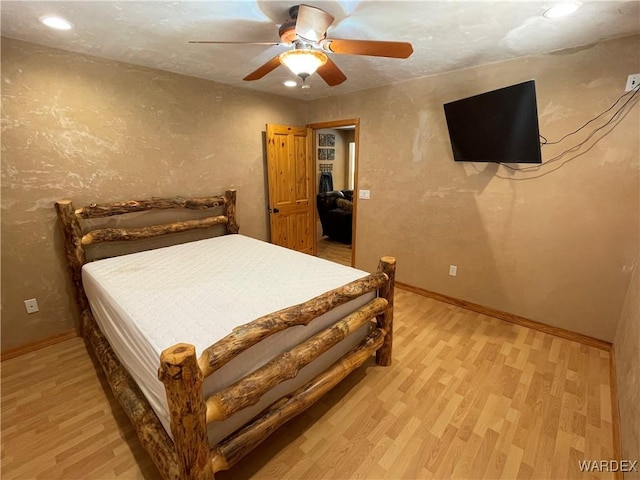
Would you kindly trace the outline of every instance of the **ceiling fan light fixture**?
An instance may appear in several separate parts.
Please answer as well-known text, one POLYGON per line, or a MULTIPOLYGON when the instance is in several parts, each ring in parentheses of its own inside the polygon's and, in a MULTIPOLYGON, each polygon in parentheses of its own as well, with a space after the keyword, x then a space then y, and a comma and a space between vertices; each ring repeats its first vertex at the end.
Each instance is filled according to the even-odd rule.
POLYGON ((304 49, 296 49, 284 52, 279 57, 280 62, 288 68, 295 74, 304 78, 316 72, 316 70, 327 62, 327 56, 322 52, 316 50, 304 49))

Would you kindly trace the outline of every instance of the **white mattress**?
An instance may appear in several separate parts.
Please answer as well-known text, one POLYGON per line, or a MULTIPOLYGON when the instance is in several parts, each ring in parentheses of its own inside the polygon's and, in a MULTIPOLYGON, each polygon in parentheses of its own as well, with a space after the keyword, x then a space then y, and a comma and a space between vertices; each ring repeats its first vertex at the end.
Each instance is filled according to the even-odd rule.
MULTIPOLYGON (((160 354, 165 349, 179 342, 194 344, 198 356, 206 348, 231 332, 234 328, 267 314, 307 300, 327 291, 367 275, 368 273, 240 235, 228 235, 209 239, 92 262, 83 267, 83 283, 95 318, 120 360, 138 384, 167 431, 171 436, 164 385, 157 378, 160 354)), ((205 380, 204 388, 205 397, 230 384, 294 345, 323 329, 338 318, 363 305, 376 295, 373 291, 313 321, 307 327, 297 326, 275 334, 238 356, 205 380)), ((293 390, 324 369, 360 341, 368 331, 369 325, 365 326, 304 368, 297 377, 281 384, 263 396, 261 402, 240 412, 223 422, 214 422, 209 425, 209 441, 214 445, 277 399, 293 390)))

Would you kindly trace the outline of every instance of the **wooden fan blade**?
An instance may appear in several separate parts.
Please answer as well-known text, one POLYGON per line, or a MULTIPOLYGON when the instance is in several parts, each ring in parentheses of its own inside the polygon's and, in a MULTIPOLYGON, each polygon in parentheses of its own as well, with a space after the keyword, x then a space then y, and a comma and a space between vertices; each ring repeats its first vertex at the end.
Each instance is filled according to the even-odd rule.
POLYGON ((233 45, 263 45, 268 46, 283 45, 278 42, 254 42, 232 41, 190 41, 187 43, 196 44, 210 44, 233 45))
POLYGON ((407 58, 414 52, 411 43, 401 42, 375 41, 361 40, 328 39, 322 43, 322 48, 328 51, 339 54, 346 54, 363 55, 396 58, 407 58))
POLYGON ((243 78, 243 80, 248 81, 258 80, 266 75, 276 68, 280 65, 279 55, 277 55, 250 74, 243 78))
POLYGON ((322 66, 318 68, 317 72, 324 81, 330 86, 335 86, 340 84, 344 82, 347 78, 344 74, 334 62, 329 58, 327 58, 327 62, 322 66))
POLYGON ((295 29, 295 33, 302 38, 311 42, 318 42, 326 37, 327 30, 334 20, 334 17, 328 13, 318 8, 305 5, 300 5, 298 11, 295 29))

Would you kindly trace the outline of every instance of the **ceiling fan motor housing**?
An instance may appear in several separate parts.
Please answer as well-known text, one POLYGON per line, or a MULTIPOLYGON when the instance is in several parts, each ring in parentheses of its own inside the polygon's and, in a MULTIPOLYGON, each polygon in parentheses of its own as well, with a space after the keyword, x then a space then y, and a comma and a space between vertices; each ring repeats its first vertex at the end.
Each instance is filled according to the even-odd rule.
POLYGON ((299 4, 294 6, 290 7, 288 11, 290 19, 283 23, 279 28, 279 35, 282 41, 289 44, 295 42, 297 39, 297 35, 295 31, 299 9, 299 4))
POLYGON ((297 36, 295 30, 296 22, 295 20, 291 20, 286 22, 281 25, 278 32, 282 42, 289 44, 293 43, 297 40, 297 36))
POLYGON ((290 8, 288 12, 291 19, 295 21, 297 19, 300 6, 301 5, 297 5, 290 7, 290 8))

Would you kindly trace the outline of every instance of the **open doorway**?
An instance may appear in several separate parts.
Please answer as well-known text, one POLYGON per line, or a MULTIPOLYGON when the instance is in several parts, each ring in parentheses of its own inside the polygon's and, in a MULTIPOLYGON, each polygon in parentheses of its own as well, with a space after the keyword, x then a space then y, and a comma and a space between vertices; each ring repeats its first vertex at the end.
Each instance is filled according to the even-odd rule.
POLYGON ((307 126, 313 129, 313 155, 315 166, 315 219, 317 233, 315 239, 317 256, 352 267, 355 263, 355 244, 357 209, 357 184, 359 119, 348 119, 337 121, 311 124, 307 126))

